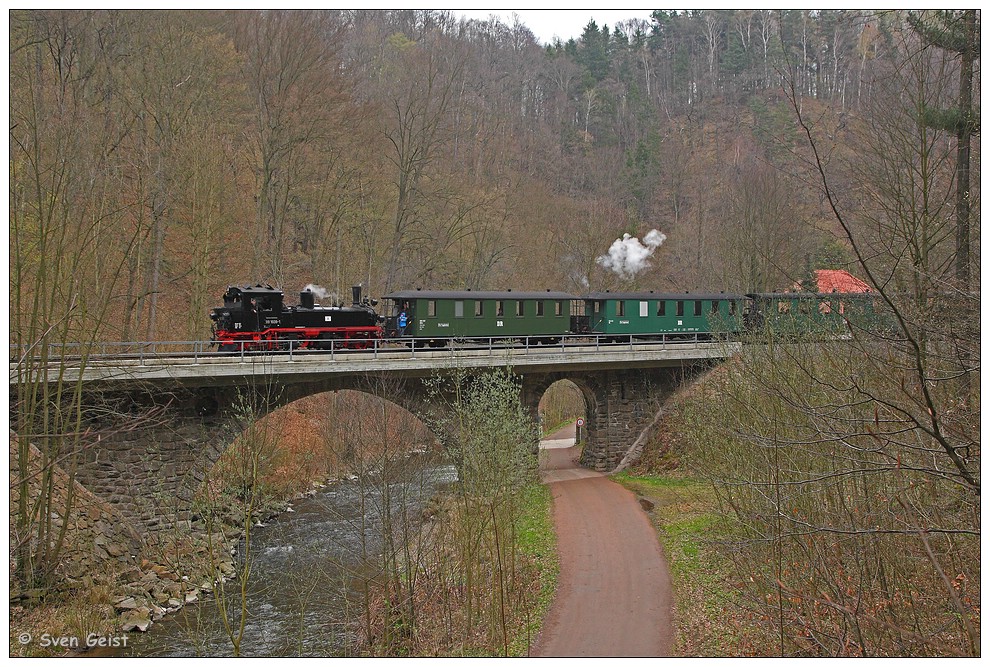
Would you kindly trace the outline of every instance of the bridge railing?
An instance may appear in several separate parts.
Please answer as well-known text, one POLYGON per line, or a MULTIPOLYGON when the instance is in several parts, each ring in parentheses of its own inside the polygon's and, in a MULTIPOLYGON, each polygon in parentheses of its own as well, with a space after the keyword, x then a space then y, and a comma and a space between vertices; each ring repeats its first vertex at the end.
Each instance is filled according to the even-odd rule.
POLYGON ((44 359, 57 363, 87 362, 131 361, 138 364, 170 362, 198 363, 223 359, 239 359, 247 361, 260 355, 278 355, 288 361, 319 356, 335 359, 340 355, 348 357, 358 354, 370 354, 374 358, 414 358, 427 355, 434 357, 445 352, 453 356, 467 352, 494 355, 510 350, 517 354, 549 354, 575 347, 592 347, 596 350, 632 350, 644 345, 679 346, 726 342, 726 337, 707 334, 666 334, 653 336, 629 335, 573 335, 546 337, 476 337, 449 339, 438 345, 436 339, 409 338, 362 341, 367 346, 361 349, 354 348, 356 341, 328 340, 318 342, 324 349, 309 349, 306 341, 274 341, 265 344, 267 349, 255 349, 259 344, 251 342, 228 344, 228 350, 220 351, 216 341, 164 341, 142 342, 53 343, 26 347, 10 344, 10 363, 44 359))

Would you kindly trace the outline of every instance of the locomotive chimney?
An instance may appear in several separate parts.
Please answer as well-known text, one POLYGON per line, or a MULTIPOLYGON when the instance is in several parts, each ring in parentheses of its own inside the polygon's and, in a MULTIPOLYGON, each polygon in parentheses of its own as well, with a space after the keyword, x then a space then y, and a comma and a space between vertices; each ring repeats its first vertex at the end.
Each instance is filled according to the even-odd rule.
POLYGON ((353 305, 359 305, 361 302, 362 284, 352 286, 353 305))
POLYGON ((309 290, 305 290, 300 292, 300 304, 302 308, 313 309, 315 304, 315 296, 313 292, 309 290))

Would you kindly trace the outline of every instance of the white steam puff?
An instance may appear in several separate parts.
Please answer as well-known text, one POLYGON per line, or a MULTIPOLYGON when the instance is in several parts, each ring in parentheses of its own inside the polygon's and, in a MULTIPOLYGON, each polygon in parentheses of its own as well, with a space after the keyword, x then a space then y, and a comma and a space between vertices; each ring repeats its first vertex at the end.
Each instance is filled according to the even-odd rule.
POLYGON ((303 291, 311 291, 317 299, 321 300, 325 298, 330 295, 329 291, 321 286, 313 284, 307 284, 303 289, 303 291))
POLYGON ((642 242, 637 238, 627 234, 613 242, 607 254, 597 257, 596 262, 603 267, 611 270, 624 279, 630 279, 644 269, 650 266, 648 259, 666 239, 666 235, 655 229, 645 235, 642 242))

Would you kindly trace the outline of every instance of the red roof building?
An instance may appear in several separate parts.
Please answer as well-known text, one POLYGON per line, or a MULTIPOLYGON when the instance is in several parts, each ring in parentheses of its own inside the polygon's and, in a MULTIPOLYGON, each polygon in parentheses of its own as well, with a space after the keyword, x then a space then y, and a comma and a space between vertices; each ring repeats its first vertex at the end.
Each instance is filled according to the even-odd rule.
MULTIPOLYGON (((845 270, 815 270, 817 286, 815 291, 819 293, 865 293, 872 292, 867 283, 855 277, 845 270)), ((788 291, 796 292, 813 291, 804 289, 803 281, 797 281, 788 291)))
POLYGON ((819 293, 830 293, 834 292, 843 293, 863 293, 872 291, 868 284, 852 275, 848 272, 844 270, 816 270, 817 288, 819 293))

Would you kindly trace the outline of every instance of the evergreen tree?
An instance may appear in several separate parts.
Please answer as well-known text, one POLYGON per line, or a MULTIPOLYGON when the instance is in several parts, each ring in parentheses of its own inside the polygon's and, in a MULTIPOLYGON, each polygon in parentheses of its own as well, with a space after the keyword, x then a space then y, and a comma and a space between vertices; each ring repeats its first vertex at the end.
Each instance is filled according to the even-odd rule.
POLYGON ((971 136, 979 131, 979 112, 973 108, 972 94, 974 61, 980 56, 976 10, 963 11, 945 10, 908 14, 908 22, 927 44, 958 54, 960 58, 960 82, 958 106, 954 109, 923 108, 924 120, 929 126, 955 133, 957 141, 956 184, 956 278, 960 288, 968 291, 970 284, 970 166, 971 136))

